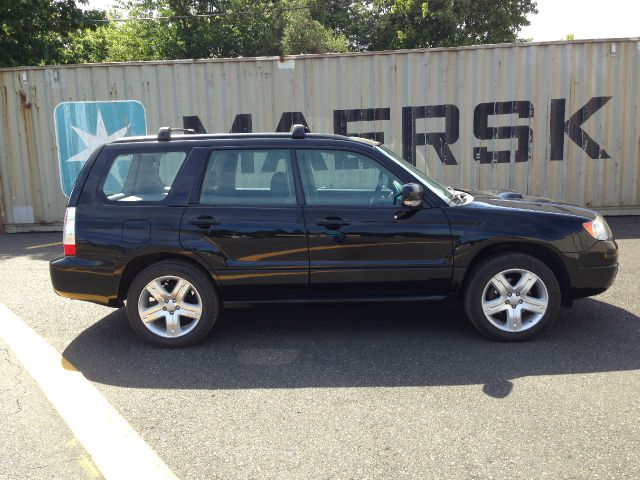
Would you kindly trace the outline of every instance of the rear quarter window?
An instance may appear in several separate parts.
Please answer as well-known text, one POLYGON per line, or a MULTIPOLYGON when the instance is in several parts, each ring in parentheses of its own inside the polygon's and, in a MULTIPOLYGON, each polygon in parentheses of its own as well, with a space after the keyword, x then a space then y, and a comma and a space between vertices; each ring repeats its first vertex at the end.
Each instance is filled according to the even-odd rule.
POLYGON ((182 151, 175 151, 171 152, 163 151, 161 152, 147 152, 121 153, 114 158, 102 185, 102 192, 109 201, 120 202, 163 202, 168 195, 178 173, 188 153, 182 151))

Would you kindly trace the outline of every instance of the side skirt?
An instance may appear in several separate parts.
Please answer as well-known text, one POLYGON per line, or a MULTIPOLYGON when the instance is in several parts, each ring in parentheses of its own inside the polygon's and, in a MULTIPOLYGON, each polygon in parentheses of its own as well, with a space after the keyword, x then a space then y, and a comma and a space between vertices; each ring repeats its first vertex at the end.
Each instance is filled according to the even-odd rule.
POLYGON ((224 308, 233 308, 267 304, 320 304, 343 303, 381 303, 404 302, 419 302, 442 301, 449 297, 443 294, 441 295, 413 296, 381 297, 349 297, 327 298, 284 299, 280 300, 256 300, 234 301, 223 301, 224 308))

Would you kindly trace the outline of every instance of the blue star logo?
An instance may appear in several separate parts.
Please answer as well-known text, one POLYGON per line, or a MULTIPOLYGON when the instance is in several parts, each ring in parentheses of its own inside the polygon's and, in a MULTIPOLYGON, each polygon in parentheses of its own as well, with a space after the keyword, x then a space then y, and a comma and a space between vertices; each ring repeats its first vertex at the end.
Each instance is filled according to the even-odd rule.
POLYGON ((54 112, 54 118, 62 192, 68 197, 82 167, 97 147, 121 137, 130 136, 146 135, 146 119, 144 107, 139 101, 125 101, 81 102, 64 102, 57 105, 54 112))

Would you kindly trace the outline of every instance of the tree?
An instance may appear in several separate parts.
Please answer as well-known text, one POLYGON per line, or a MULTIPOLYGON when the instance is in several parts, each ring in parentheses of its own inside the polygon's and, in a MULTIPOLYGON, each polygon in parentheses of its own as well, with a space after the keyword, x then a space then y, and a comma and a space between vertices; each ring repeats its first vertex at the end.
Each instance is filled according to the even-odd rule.
MULTIPOLYGON (((95 10, 83 11, 77 7, 75 0, 7 0, 0 2, 0 66, 15 66, 48 64, 57 63, 61 61, 64 48, 71 32, 79 28, 88 28, 87 19, 100 18, 104 13, 95 10)), ((78 0, 83 5, 87 0, 78 0)))
POLYGON ((535 0, 369 0, 362 1, 340 0, 121 0, 109 14, 111 22, 102 23, 95 20, 105 19, 105 12, 81 11, 72 0, 0 0, 0 65, 15 65, 226 57, 335 52, 453 46, 520 41, 517 37, 521 27, 528 25, 527 14, 537 13, 535 0))
POLYGON ((124 0, 109 14, 113 16, 114 22, 94 30, 84 29, 74 33, 66 60, 72 62, 95 61, 102 55, 102 61, 117 61, 276 55, 280 53, 280 45, 284 23, 279 2, 259 0, 124 0))
POLYGON ((176 27, 169 22, 152 20, 144 20, 132 22, 122 21, 126 19, 125 12, 136 18, 149 18, 162 14, 162 11, 155 10, 158 2, 133 2, 120 2, 109 14, 111 22, 101 24, 92 28, 80 28, 70 34, 68 44, 63 57, 63 63, 85 63, 114 62, 148 60, 155 60, 185 58, 176 34, 176 27))
POLYGON ((357 51, 365 49, 366 45, 363 44, 362 39, 368 38, 368 33, 373 29, 371 13, 373 6, 373 2, 367 1, 335 0, 309 0, 308 4, 310 13, 313 18, 332 31, 335 35, 345 37, 348 43, 349 49, 357 51))
POLYGON ((313 18, 306 2, 300 2, 287 13, 287 18, 283 33, 282 42, 282 52, 285 54, 298 54, 327 53, 331 52, 338 53, 343 53, 349 51, 347 38, 342 34, 334 34, 332 30, 313 18))
POLYGON ((376 0, 370 3, 370 11, 371 33, 360 40, 370 50, 394 49, 428 47, 446 47, 494 43, 515 42, 519 31, 524 26, 528 25, 527 14, 537 13, 535 0, 376 0))

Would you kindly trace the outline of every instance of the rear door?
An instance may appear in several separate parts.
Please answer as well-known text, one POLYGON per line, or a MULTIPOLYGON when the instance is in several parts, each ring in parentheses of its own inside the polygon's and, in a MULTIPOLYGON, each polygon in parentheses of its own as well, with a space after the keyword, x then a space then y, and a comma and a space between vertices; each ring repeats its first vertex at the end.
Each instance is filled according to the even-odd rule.
POLYGON ((308 256, 303 214, 296 192, 291 151, 287 149, 261 148, 220 148, 206 151, 202 184, 195 188, 182 220, 180 238, 182 246, 201 256, 209 263, 226 301, 291 299, 305 297, 308 292, 308 256))
POLYGON ((76 216, 76 232, 77 254, 88 258, 105 273, 100 279, 105 291, 116 292, 119 276, 115 275, 134 255, 151 254, 179 250, 179 225, 188 200, 188 189, 182 184, 186 174, 190 148, 168 144, 164 145, 135 143, 129 144, 107 145, 102 151, 83 188, 78 201, 76 216))
POLYGON ((448 220, 440 208, 426 206, 416 210, 409 210, 393 203, 403 184, 412 180, 390 170, 377 159, 357 150, 309 149, 296 149, 305 201, 305 217, 308 236, 310 267, 310 294, 315 297, 441 296, 450 289, 452 274, 452 238, 448 220))

